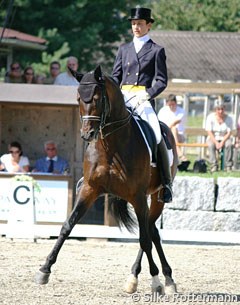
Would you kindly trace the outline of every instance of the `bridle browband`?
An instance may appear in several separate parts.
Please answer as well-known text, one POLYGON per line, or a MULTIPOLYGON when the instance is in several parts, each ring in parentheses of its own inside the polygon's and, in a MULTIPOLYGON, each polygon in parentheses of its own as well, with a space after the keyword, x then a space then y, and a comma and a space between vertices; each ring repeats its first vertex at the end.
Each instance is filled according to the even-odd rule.
POLYGON ((108 97, 106 91, 105 82, 103 79, 99 82, 80 82, 80 86, 83 85, 81 86, 95 85, 101 88, 101 97, 102 95, 101 101, 103 104, 103 110, 101 116, 87 115, 81 116, 81 119, 83 122, 87 120, 94 121, 99 121, 100 123, 98 128, 95 133, 95 138, 97 138, 98 133, 100 133, 101 139, 105 139, 108 136, 126 125, 130 120, 133 114, 131 111, 128 116, 125 118, 117 121, 111 122, 106 123, 106 118, 111 115, 110 114, 110 105, 108 97), (120 126, 107 133, 104 134, 104 128, 114 125, 115 124, 121 124, 120 126))

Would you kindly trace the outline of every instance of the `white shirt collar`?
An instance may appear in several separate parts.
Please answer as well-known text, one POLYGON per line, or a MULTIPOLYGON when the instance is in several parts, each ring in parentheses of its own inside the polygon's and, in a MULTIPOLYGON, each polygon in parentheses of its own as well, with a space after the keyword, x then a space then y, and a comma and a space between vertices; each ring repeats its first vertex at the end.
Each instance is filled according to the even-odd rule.
POLYGON ((56 156, 52 158, 46 157, 46 160, 49 161, 51 159, 55 161, 59 160, 58 159, 58 157, 56 156))
POLYGON ((147 34, 141 37, 136 37, 134 36, 133 41, 135 48, 137 54, 141 49, 144 44, 150 39, 150 36, 147 34))

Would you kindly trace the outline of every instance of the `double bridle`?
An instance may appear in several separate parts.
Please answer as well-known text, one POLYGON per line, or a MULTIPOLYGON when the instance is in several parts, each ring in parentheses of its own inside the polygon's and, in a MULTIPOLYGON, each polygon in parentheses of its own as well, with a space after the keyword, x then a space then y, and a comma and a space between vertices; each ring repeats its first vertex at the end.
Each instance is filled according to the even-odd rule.
POLYGON ((103 139, 104 139, 111 134, 115 132, 126 125, 127 125, 131 118, 133 114, 131 111, 128 116, 126 118, 119 120, 111 122, 106 123, 106 120, 109 115, 110 117, 110 103, 106 92, 106 88, 104 80, 100 82, 80 82, 80 86, 82 86, 97 85, 101 90, 101 102, 103 105, 103 110, 100 116, 89 115, 85 115, 81 116, 82 123, 83 122, 88 120, 92 121, 96 121, 100 122, 98 129, 95 132, 95 137, 96 139, 99 132, 102 140, 103 139), (104 129, 107 127, 115 125, 116 124, 120 124, 120 125, 109 132, 104 134, 104 129))

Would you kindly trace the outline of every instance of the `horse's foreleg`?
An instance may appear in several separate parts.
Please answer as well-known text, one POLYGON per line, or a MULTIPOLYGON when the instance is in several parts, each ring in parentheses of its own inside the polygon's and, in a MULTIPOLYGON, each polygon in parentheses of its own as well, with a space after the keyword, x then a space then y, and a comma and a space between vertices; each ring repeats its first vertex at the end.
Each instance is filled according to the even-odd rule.
MULTIPOLYGON (((79 199, 73 210, 68 220, 66 220, 61 229, 60 234, 52 250, 48 256, 45 263, 39 270, 36 274, 35 278, 35 282, 39 284, 47 284, 50 276, 51 270, 52 265, 56 262, 58 254, 65 240, 67 239, 76 223, 78 223, 78 222, 88 209, 89 205, 89 200, 87 205, 87 200, 79 199)), ((94 203, 94 200, 90 201, 94 203)))
POLYGON ((165 289, 165 294, 171 294, 176 293, 176 285, 172 277, 172 270, 166 259, 161 243, 161 241, 159 233, 154 223, 152 231, 152 240, 154 244, 160 259, 162 267, 162 272, 165 278, 165 286, 164 291, 165 289))

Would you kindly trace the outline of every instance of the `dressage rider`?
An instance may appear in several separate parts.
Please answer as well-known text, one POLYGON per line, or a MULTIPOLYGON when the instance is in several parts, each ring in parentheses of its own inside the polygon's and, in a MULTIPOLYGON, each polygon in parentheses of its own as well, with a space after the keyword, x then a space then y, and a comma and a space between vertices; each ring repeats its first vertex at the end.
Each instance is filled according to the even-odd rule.
POLYGON ((172 180, 167 149, 164 140, 161 139, 160 125, 155 112, 152 106, 155 97, 161 93, 167 86, 167 76, 166 57, 164 48, 156 44, 150 39, 149 32, 152 24, 154 20, 151 16, 151 10, 147 8, 142 8, 139 7, 131 9, 131 16, 127 19, 130 21, 134 37, 132 42, 124 44, 120 46, 116 57, 113 69, 112 76, 116 82, 120 85, 126 101, 126 105, 131 107, 141 118, 149 123, 155 134, 158 146, 157 153, 157 166, 161 178, 161 182, 163 186, 163 201, 167 203, 172 201, 172 180))

